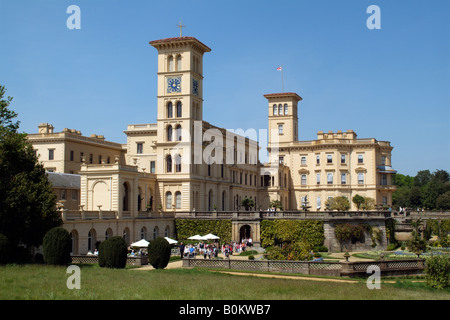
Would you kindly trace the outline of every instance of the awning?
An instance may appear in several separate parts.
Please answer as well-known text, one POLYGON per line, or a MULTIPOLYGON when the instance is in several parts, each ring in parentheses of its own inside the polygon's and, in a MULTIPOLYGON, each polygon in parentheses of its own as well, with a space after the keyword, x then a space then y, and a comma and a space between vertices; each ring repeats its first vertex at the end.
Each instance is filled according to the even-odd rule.
POLYGON ((390 166, 387 166, 385 165, 383 166, 377 166, 378 172, 381 173, 387 173, 394 174, 398 172, 395 170, 390 166))

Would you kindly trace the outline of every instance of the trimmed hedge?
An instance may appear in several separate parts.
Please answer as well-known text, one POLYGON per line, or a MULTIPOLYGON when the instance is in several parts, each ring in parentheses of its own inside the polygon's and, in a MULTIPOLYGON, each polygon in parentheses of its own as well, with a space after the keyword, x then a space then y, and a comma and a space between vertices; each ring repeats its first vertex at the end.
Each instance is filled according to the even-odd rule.
POLYGON ((203 235, 210 233, 212 233, 220 237, 220 242, 231 242, 232 230, 232 225, 231 220, 204 220, 182 219, 176 219, 175 224, 177 239, 184 240, 196 234, 203 235))
POLYGON ((164 269, 168 264, 170 259, 171 251, 171 246, 167 240, 161 237, 158 237, 150 242, 148 246, 148 260, 151 265, 156 269, 164 269))
POLYGON ((46 264, 57 265, 67 265, 71 263, 71 258, 70 254, 72 249, 72 242, 71 237, 68 231, 61 227, 56 227, 49 230, 45 235, 43 239, 43 257, 46 264))
POLYGON ((280 243, 291 243, 300 241, 308 244, 311 246, 322 246, 325 239, 323 222, 314 220, 287 220, 281 219, 279 220, 263 220, 260 225, 261 231, 261 243, 263 247, 268 247, 280 243))
POLYGON ((98 250, 99 254, 98 259, 100 267, 113 268, 125 268, 127 259, 127 243, 121 236, 115 236, 101 243, 98 250))

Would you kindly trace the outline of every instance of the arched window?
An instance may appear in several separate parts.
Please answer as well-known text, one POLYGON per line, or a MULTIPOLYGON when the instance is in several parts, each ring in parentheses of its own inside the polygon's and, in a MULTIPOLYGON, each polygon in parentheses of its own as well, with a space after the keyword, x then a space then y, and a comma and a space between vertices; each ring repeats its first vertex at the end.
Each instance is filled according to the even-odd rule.
POLYGON ((174 71, 174 61, 173 56, 170 55, 168 58, 168 64, 169 68, 168 68, 169 70, 167 71, 174 71))
POLYGON ((167 107, 167 116, 168 118, 172 118, 173 116, 173 106, 172 102, 168 102, 167 107))
POLYGON ((177 125, 176 128, 176 139, 177 141, 181 141, 182 139, 182 129, 181 125, 177 125))
POLYGON ((226 191, 223 191, 222 194, 222 211, 225 211, 226 197, 226 191))
POLYGON ((128 227, 126 227, 123 231, 123 238, 127 244, 128 246, 130 243, 130 231, 128 227))
POLYGON ((209 191, 208 200, 208 211, 212 211, 213 207, 213 191, 211 190, 209 191))
POLYGON ((145 239, 147 236, 147 231, 145 227, 142 227, 140 233, 140 239, 145 239))
POLYGON ((181 209, 181 192, 177 191, 175 194, 175 205, 176 209, 181 209))
POLYGON ((129 211, 129 185, 126 181, 123 185, 123 192, 124 190, 123 199, 123 211, 129 211))
POLYGON ((177 71, 180 71, 182 68, 182 64, 181 66, 182 59, 181 55, 177 55, 176 59, 177 67, 177 71))
POLYGON ((278 113, 279 115, 283 115, 283 107, 280 103, 278 106, 278 113))
POLYGON ((166 193, 166 209, 172 209, 172 194, 170 191, 166 193))
POLYGON ((284 115, 288 115, 288 104, 284 104, 284 115))
POLYGON ((159 229, 156 225, 153 231, 153 239, 154 239, 158 238, 159 234, 159 229))
POLYGON ((181 172, 182 167, 181 164, 181 155, 179 154, 178 153, 175 157, 175 172, 181 172))
POLYGON ((173 131, 173 130, 171 125, 170 124, 167 128, 167 141, 172 141, 173 131))
POLYGON ((275 117, 278 113, 277 112, 277 105, 273 105, 273 114, 275 117))
POLYGON ((182 117, 182 104, 179 100, 176 105, 176 117, 182 117))
POLYGON ((166 161, 166 172, 172 172, 172 158, 170 154, 168 156, 167 154, 166 161))
POLYGON ((170 235, 170 227, 168 226, 166 226, 165 231, 165 237, 169 237, 170 235))
POLYGON ((96 233, 95 229, 91 229, 88 233, 88 251, 94 252, 95 246, 97 240, 96 233))
POLYGON ((111 228, 108 228, 105 233, 105 240, 107 240, 113 236, 113 232, 111 228))

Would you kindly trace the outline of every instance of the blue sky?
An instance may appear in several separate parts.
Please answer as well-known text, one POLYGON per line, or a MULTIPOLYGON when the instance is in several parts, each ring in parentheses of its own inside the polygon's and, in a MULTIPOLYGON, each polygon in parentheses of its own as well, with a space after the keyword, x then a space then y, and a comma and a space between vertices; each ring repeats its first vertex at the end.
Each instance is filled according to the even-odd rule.
POLYGON ((281 73, 275 69, 283 64, 286 91, 297 93, 304 98, 299 104, 299 140, 315 140, 319 131, 355 130, 359 137, 391 141, 393 167, 400 173, 412 175, 423 169, 450 171, 449 95, 450 89, 450 0, 395 0, 251 1, 226 1, 194 0, 186 1, 42 0, 38 1, 0 0, 0 84, 7 86, 7 94, 14 97, 12 108, 18 113, 22 132, 35 133, 40 122, 51 122, 57 131, 67 128, 81 130, 83 135, 102 134, 109 140, 125 144, 127 124, 156 123, 156 92, 157 52, 147 42, 180 35, 176 25, 181 19, 186 26, 182 35, 195 37, 213 49, 204 55, 204 120, 229 129, 267 129, 267 101, 262 94, 281 92, 281 73), (81 30, 70 30, 66 27, 67 7, 74 4, 81 8, 81 30), (368 30, 366 22, 370 15, 366 11, 369 5, 378 5, 381 10, 381 30, 368 30))

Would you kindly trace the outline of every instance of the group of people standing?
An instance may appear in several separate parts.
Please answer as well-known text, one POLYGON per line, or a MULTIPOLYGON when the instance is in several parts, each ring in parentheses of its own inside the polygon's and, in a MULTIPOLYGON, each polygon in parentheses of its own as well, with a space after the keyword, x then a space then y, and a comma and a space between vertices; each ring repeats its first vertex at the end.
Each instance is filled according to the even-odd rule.
MULTIPOLYGON (((219 247, 218 243, 204 243, 202 241, 195 245, 191 244, 185 245, 182 241, 179 247, 180 251, 181 258, 194 258, 197 256, 203 256, 205 260, 207 258, 217 258, 219 251, 219 247)), ((221 252, 225 257, 229 257, 234 252, 238 254, 242 252, 245 252, 247 248, 253 245, 251 237, 248 239, 244 239, 239 243, 234 242, 230 244, 223 244, 221 248, 221 252)))
POLYGON ((180 247, 180 252, 181 258, 194 258, 198 255, 203 256, 206 260, 207 256, 210 260, 212 256, 213 257, 217 257, 219 250, 218 251, 218 246, 214 243, 209 244, 209 243, 200 242, 196 245, 190 244, 191 245, 186 245, 185 246, 183 242, 181 242, 180 247))

